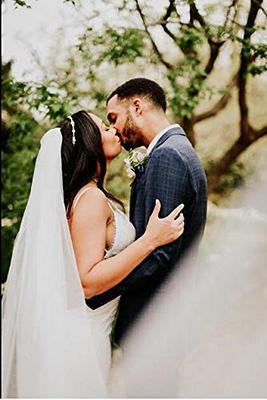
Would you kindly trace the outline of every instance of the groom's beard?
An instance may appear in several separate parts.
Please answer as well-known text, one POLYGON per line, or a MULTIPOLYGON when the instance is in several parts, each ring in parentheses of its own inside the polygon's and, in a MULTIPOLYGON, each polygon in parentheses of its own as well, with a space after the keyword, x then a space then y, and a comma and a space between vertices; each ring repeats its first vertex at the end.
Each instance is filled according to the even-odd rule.
POLYGON ((127 151, 133 148, 139 147, 144 145, 142 137, 142 133, 140 129, 140 128, 137 127, 132 119, 131 115, 128 114, 125 125, 121 134, 123 141, 122 145, 127 151))

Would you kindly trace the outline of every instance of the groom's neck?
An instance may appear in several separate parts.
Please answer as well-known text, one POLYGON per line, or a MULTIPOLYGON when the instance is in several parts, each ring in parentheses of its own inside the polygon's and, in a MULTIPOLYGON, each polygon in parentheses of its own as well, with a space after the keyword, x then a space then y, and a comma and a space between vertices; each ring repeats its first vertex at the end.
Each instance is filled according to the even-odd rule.
POLYGON ((153 114, 151 114, 147 119, 145 124, 143 128, 143 134, 145 145, 147 148, 157 134, 164 129, 170 125, 170 123, 166 117, 165 114, 161 116, 153 114))

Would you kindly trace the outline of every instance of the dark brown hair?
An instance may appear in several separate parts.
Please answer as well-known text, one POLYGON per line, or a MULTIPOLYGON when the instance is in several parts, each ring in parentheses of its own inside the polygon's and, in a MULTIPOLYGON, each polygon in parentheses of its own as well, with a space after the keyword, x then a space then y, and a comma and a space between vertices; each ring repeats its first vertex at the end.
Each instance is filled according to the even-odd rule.
POLYGON ((155 106, 161 109, 165 112, 167 107, 165 94, 162 88, 156 82, 146 78, 136 78, 129 80, 124 83, 115 89, 108 97, 107 102, 114 96, 117 95, 120 100, 128 99, 134 96, 142 96, 146 98, 152 102, 155 106))
POLYGON ((93 179, 95 179, 97 186, 109 199, 113 200, 123 208, 123 203, 108 192, 104 187, 104 180, 106 173, 106 161, 102 145, 101 132, 96 124, 87 112, 82 110, 71 115, 74 122, 76 142, 73 146, 72 139, 72 129, 70 120, 67 117, 59 126, 61 130, 62 138, 62 146, 61 150, 62 164, 64 199, 66 209, 67 217, 69 217, 74 198, 81 188, 93 179))

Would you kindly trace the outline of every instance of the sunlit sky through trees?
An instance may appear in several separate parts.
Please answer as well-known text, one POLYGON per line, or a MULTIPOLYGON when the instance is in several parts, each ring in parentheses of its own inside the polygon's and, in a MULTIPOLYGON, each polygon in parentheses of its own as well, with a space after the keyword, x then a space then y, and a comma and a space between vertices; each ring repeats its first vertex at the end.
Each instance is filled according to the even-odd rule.
MULTIPOLYGON (((116 9, 115 5, 121 3, 117 0, 105 3, 101 1, 89 0, 81 0, 80 5, 75 6, 70 2, 63 2, 63 0, 27 0, 32 8, 20 7, 15 8, 13 0, 5 0, 2 7, 2 44, 3 48, 2 52, 3 62, 13 59, 13 73, 17 79, 42 80, 43 75, 42 70, 42 66, 48 66, 51 54, 60 36, 60 54, 69 47, 76 44, 78 36, 83 33, 85 26, 89 24, 97 29, 101 28, 101 24, 109 23, 128 26, 130 17, 136 25, 141 27, 141 22, 136 15, 125 14, 125 20, 122 20, 121 15, 116 9)), ((210 17, 212 23, 221 24, 223 16, 220 6, 216 6, 217 8, 210 17)), ((188 11, 182 0, 178 8, 182 15, 185 23, 188 17, 188 11)), ((160 0, 158 10, 159 17, 164 9, 169 2, 160 0)), ((215 0, 203 0, 198 2, 198 6, 200 7, 206 4, 214 4, 215 0)), ((259 38, 261 42, 267 42, 267 35, 265 31, 265 37, 259 38)), ((222 6, 230 2, 225 0, 221 2, 222 6)), ((156 4, 150 0, 145 4, 147 5, 151 3, 156 4)), ((227 53, 225 57, 227 63, 227 53)), ((160 40, 160 34, 157 39, 160 40)))

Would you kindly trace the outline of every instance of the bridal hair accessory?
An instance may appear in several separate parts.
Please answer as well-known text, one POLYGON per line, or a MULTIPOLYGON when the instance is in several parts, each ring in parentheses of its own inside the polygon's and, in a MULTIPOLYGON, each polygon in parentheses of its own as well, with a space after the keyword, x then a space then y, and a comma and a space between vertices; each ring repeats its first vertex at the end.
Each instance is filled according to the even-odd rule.
POLYGON ((76 141, 75 132, 75 128, 74 121, 72 117, 73 116, 68 116, 67 119, 69 119, 71 124, 72 130, 72 140, 73 146, 75 145, 76 141))

